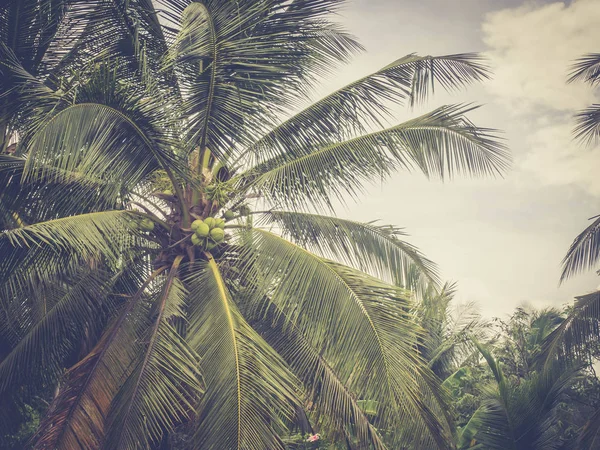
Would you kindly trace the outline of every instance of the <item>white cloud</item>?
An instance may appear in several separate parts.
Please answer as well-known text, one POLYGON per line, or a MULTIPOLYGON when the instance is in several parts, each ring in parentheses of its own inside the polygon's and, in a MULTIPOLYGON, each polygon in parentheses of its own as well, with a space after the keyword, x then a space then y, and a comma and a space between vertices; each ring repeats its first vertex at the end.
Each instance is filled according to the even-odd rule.
POLYGON ((578 0, 567 6, 563 1, 539 6, 529 3, 517 8, 507 9, 488 14, 483 25, 484 41, 489 48, 489 56, 493 65, 494 79, 486 84, 492 93, 498 95, 510 108, 512 113, 519 114, 537 113, 540 107, 549 110, 574 110, 584 106, 591 102, 591 89, 583 84, 566 84, 569 67, 575 59, 586 53, 600 51, 600 2, 596 0, 578 0))
POLYGON ((558 2, 547 4, 527 3, 519 7, 494 12, 487 15, 482 27, 484 41, 488 47, 488 54, 493 67, 494 79, 485 85, 497 102, 506 109, 506 123, 515 159, 515 169, 529 173, 535 181, 548 185, 573 185, 594 196, 600 196, 600 179, 594 171, 600 166, 600 149, 587 149, 572 140, 573 115, 577 110, 597 101, 599 92, 582 83, 566 84, 569 68, 574 60, 586 53, 600 51, 600 0, 577 0, 569 4, 558 2))
POLYGON ((523 170, 536 173, 538 180, 546 184, 559 185, 576 185, 594 196, 600 196, 600 178, 597 173, 600 168, 600 149, 590 149, 579 146, 573 142, 571 134, 572 126, 569 122, 563 122, 541 127, 536 130, 527 138, 526 142, 529 146, 530 150, 521 161, 520 165, 523 170))

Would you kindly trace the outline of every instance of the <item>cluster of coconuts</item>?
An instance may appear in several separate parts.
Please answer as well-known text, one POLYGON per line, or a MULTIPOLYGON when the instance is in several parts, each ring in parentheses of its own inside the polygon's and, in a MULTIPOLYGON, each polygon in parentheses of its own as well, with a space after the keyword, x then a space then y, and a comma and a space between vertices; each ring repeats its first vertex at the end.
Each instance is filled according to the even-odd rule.
POLYGON ((191 238, 193 245, 197 246, 201 246, 207 250, 210 250, 215 247, 223 241, 225 236, 224 229, 225 221, 222 219, 218 219, 211 217, 209 217, 203 220, 199 219, 191 223, 191 228, 194 233, 191 238))

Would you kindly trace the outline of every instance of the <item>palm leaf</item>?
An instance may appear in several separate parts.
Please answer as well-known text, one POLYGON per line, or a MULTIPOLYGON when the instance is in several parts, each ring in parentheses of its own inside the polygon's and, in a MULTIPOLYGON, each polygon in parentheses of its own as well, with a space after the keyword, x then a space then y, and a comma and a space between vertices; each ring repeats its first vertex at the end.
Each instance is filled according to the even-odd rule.
POLYGON ((600 258, 600 215, 593 218, 593 222, 575 238, 562 262, 563 269, 561 275, 561 282, 580 272, 591 269, 595 266, 600 258))
POLYGON ((383 450, 387 448, 376 429, 369 421, 355 396, 341 380, 322 355, 311 345, 309 341, 296 326, 287 319, 283 313, 271 304, 273 318, 269 322, 259 318, 251 323, 261 334, 265 339, 285 360, 293 371, 305 385, 309 394, 308 399, 317 413, 322 414, 332 422, 330 434, 334 435, 335 431, 343 430, 347 433, 353 432, 358 439, 360 445, 368 446, 370 443, 374 449, 383 450))
POLYGON ((131 314, 137 309, 142 298, 148 294, 147 289, 166 268, 161 268, 149 276, 138 289, 131 292, 131 296, 107 329, 95 347, 79 362, 65 374, 59 395, 54 399, 32 440, 35 449, 55 448, 60 449, 79 449, 98 448, 104 440, 105 422, 112 400, 117 393, 123 379, 131 370, 131 366, 136 357, 136 348, 130 345, 135 339, 133 332, 137 315, 131 314))
POLYGON ((188 333, 190 345, 197 351, 201 358, 201 369, 206 385, 206 394, 200 405, 199 419, 194 440, 194 448, 211 449, 284 449, 280 436, 286 428, 285 423, 294 418, 300 392, 295 378, 278 355, 246 322, 233 302, 216 262, 210 256, 208 262, 199 264, 192 272, 188 281, 190 288, 190 323, 188 333))
POLYGON ((576 122, 576 126, 574 129, 575 138, 589 145, 597 143, 600 138, 600 104, 594 104, 577 113, 575 116, 576 122))
POLYGON ((461 106, 445 106, 425 115, 385 130, 376 132, 346 141, 335 143, 323 148, 309 149, 301 157, 285 156, 277 157, 239 176, 240 182, 244 190, 249 189, 259 192, 272 203, 292 208, 325 207, 332 209, 333 198, 342 202, 359 192, 365 183, 388 177, 393 171, 402 168, 410 170, 419 169, 427 176, 452 177, 455 173, 479 175, 498 174, 507 167, 507 154, 502 144, 497 141, 492 131, 474 127, 463 115, 471 109, 461 106))
POLYGON ((19 341, 9 354, 0 361, 0 393, 19 385, 38 383, 41 379, 46 385, 54 383, 61 371, 66 356, 75 349, 83 335, 98 318, 113 281, 105 273, 88 270, 58 291, 43 299, 50 305, 41 317, 19 341))
POLYGON ((187 292, 177 275, 182 256, 178 256, 175 260, 151 310, 153 324, 143 328, 138 339, 145 344, 136 361, 132 372, 120 388, 112 403, 107 422, 107 435, 105 445, 117 449, 127 449, 138 448, 140 444, 147 447, 153 442, 159 442, 165 431, 172 430, 176 424, 185 419, 189 420, 202 390, 199 373, 197 369, 198 359, 170 322, 176 317, 182 317, 187 292))
POLYGON ((569 83, 577 81, 583 81, 593 85, 600 83, 600 53, 589 53, 578 59, 576 63, 570 68, 572 69, 568 80, 569 83))
POLYGON ((275 127, 245 150, 245 156, 258 162, 284 154, 299 156, 307 146, 314 147, 324 147, 340 140, 363 133, 372 126, 381 126, 382 120, 389 117, 389 110, 385 104, 390 102, 403 103, 407 101, 411 104, 425 100, 437 83, 448 91, 488 77, 488 71, 479 56, 474 54, 460 54, 435 57, 412 54, 399 59, 376 72, 362 78, 326 96, 275 127))
POLYGON ((593 345, 600 334, 600 290, 576 298, 573 310, 566 319, 547 336, 542 345, 540 353, 536 356, 536 363, 547 368, 558 362, 570 365, 576 365, 587 360, 587 356, 589 351, 588 346, 593 345))
POLYGON ((361 398, 374 399, 382 404, 381 420, 404 430, 405 434, 398 433, 397 438, 416 439, 420 444, 446 448, 446 431, 432 411, 437 409, 442 399, 434 377, 420 358, 415 347, 420 330, 412 321, 409 311, 410 305, 401 290, 352 269, 324 260, 293 244, 267 231, 254 228, 245 239, 248 250, 243 255, 242 279, 260 280, 257 286, 254 307, 259 311, 265 309, 264 298, 276 305, 309 340, 311 345, 321 354, 351 391, 361 398))
POLYGON ((383 226, 372 223, 365 223, 308 213, 272 210, 264 213, 258 224, 276 223, 280 228, 283 236, 289 238, 294 242, 325 257, 345 263, 392 283, 407 286, 409 271, 413 264, 419 269, 418 284, 422 285, 430 282, 437 286, 439 282, 436 265, 421 254, 418 249, 400 238, 405 235, 402 230, 392 226, 383 226))
POLYGON ((183 3, 163 1, 183 17, 178 37, 167 66, 176 73, 185 101, 185 115, 190 118, 190 147, 208 148, 221 159, 232 152, 234 144, 246 144, 250 142, 255 127, 262 127, 265 118, 287 106, 306 86, 313 73, 346 58, 357 45, 351 38, 335 29, 325 17, 337 4, 338 0, 300 1, 288 2, 280 0, 243 1, 234 3, 211 0, 201 3, 193 3, 186 7, 183 3), (311 65, 304 64, 309 58, 311 65), (241 122, 246 127, 238 127, 241 122))

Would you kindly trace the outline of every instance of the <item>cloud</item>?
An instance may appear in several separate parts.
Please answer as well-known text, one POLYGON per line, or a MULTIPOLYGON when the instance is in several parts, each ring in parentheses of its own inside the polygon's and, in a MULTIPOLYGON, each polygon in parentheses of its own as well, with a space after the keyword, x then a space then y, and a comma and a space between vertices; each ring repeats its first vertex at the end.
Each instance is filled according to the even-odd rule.
POLYGON ((575 59, 585 53, 600 51, 600 2, 596 0, 578 0, 567 6, 563 1, 539 6, 529 3, 516 8, 506 9, 488 14, 483 24, 483 39, 489 50, 488 55, 493 63, 494 79, 487 85, 491 92, 505 101, 513 114, 529 114, 539 112, 538 108, 553 111, 575 110, 583 107, 592 101, 590 88, 581 84, 566 84, 569 67, 575 59))
POLYGON ((600 99, 600 92, 582 83, 566 84, 569 68, 574 60, 586 53, 600 51, 600 2, 596 0, 577 0, 569 4, 558 2, 548 4, 528 3, 515 8, 505 9, 487 14, 482 27, 483 39, 488 48, 487 54, 493 67, 494 79, 485 85, 489 92, 505 111, 511 146, 515 155, 515 169, 532 176, 533 181, 549 185, 568 185, 575 186, 594 196, 600 196, 600 178, 592 170, 600 165, 600 149, 587 149, 572 140, 573 115, 576 111, 600 99))

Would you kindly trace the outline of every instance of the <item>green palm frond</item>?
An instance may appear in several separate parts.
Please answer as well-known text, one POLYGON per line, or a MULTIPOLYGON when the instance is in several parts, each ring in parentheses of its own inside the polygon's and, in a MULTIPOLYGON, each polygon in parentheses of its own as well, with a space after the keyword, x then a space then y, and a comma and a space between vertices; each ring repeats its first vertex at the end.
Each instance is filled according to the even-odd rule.
POLYGON ((4 257, 0 265, 5 279, 22 273, 31 264, 37 265, 39 272, 44 272, 46 263, 51 268, 54 262, 62 260, 90 260, 103 257, 114 263, 118 262, 123 251, 134 246, 140 242, 140 233, 131 222, 142 214, 129 211, 103 211, 48 221, 6 231, 0 234, 0 250, 4 257))
MULTIPOLYGON (((372 223, 364 223, 327 216, 298 212, 273 210, 263 213, 256 223, 260 225, 273 223, 279 226, 282 234, 298 244, 327 258, 351 265, 363 271, 388 281, 406 287, 410 268, 414 265, 420 270, 416 280, 420 286, 430 282, 438 286, 439 280, 435 264, 424 256, 417 248, 400 238, 407 235, 399 228, 372 223)), ((419 286, 409 286, 411 289, 419 286)))
MULTIPOLYGON (((81 337, 98 318, 113 281, 105 273, 88 270, 75 279, 65 281, 65 285, 56 292, 47 292, 43 299, 44 301, 42 316, 37 323, 31 325, 30 328, 8 355, 0 361, 0 394, 19 385, 36 383, 41 380, 48 385, 56 381, 61 371, 66 356, 76 348, 81 337)), ((4 298, 1 302, 6 309, 8 299, 4 298)))
POLYGON ((600 104, 594 104, 582 110, 575 115, 576 125, 574 129, 575 138, 589 145, 597 144, 600 139, 600 104))
POLYGON ((213 258, 209 258, 207 262, 193 269, 189 280, 190 288, 190 323, 188 333, 190 346, 195 349, 201 358, 200 368, 206 384, 207 392, 200 405, 200 417, 194 440, 194 447, 200 449, 284 449, 280 438, 282 431, 286 430, 286 423, 293 419, 301 392, 294 376, 290 373, 281 357, 250 327, 233 302, 218 265, 213 258))
POLYGON ((315 102, 299 113, 279 124, 245 150, 245 154, 250 161, 259 162, 284 154, 295 156, 303 155, 308 144, 311 148, 324 147, 336 142, 364 133, 373 125, 380 127, 383 119, 389 118, 390 112, 386 106, 389 102, 414 104, 425 100, 436 84, 448 90, 462 87, 475 81, 479 81, 488 77, 488 71, 479 56, 474 54, 460 54, 435 57, 412 54, 404 57, 367 76, 355 81, 315 102))
POLYGON ((251 189, 260 193, 272 203, 292 208, 325 207, 331 209, 334 198, 343 202, 349 195, 353 196, 360 191, 365 183, 387 178, 395 169, 421 170, 427 176, 452 177, 456 174, 469 174, 478 176, 501 173, 508 165, 508 157, 504 146, 497 141, 492 130, 475 128, 464 116, 471 108, 462 106, 444 106, 430 113, 388 129, 316 149, 307 149, 305 153, 296 157, 287 155, 275 158, 239 176, 242 189, 251 189))
POLYGON ((597 340, 600 333, 600 290, 576 298, 573 310, 566 319, 547 336, 542 345, 540 353, 537 357, 537 364, 546 367, 553 365, 556 361, 573 365, 585 361, 585 354, 588 346, 597 340))
POLYGON ((195 405, 202 391, 198 366, 199 358, 178 333, 170 322, 175 318, 183 316, 184 305, 187 292, 177 275, 182 256, 175 259, 150 311, 152 323, 140 329, 138 339, 143 345, 132 371, 124 382, 113 400, 107 421, 108 430, 105 445, 117 449, 137 448, 141 443, 146 448, 153 442, 158 442, 165 432, 173 429, 176 424, 193 416, 195 405))
POLYGON ((312 402, 312 408, 318 414, 324 416, 334 424, 329 431, 333 436, 337 430, 343 429, 349 433, 352 429, 360 445, 372 445, 374 449, 383 450, 387 448, 377 430, 369 421, 355 396, 342 381, 318 350, 312 346, 307 338, 275 305, 271 304, 268 314, 271 319, 266 321, 257 316, 251 323, 265 339, 284 359, 293 371, 304 384, 308 393, 308 401, 312 402))
POLYGON ((253 136, 247 133, 262 124, 267 116, 272 116, 275 110, 280 112, 305 88, 313 73, 317 73, 326 67, 344 60, 358 47, 354 40, 334 28, 325 15, 337 6, 337 0, 296 1, 291 5, 281 0, 246 1, 234 3, 212 0, 192 4, 184 8, 175 2, 165 2, 182 14, 181 28, 168 65, 177 76, 184 98, 185 115, 191 119, 189 138, 191 146, 207 147, 220 158, 230 154, 234 145, 248 144, 253 136), (311 66, 305 66, 304 61, 311 60, 311 66), (246 127, 238 127, 238 123, 245 123, 246 127))
POLYGON ((577 368, 564 370, 564 366, 554 364, 537 373, 533 373, 529 379, 521 380, 520 384, 512 384, 504 374, 500 365, 487 346, 476 342, 478 348, 494 375, 496 384, 485 389, 486 397, 467 425, 462 429, 458 439, 458 448, 463 449, 472 448, 472 443, 476 442, 478 448, 501 450, 508 448, 516 450, 541 450, 562 448, 563 442, 560 437, 557 425, 559 420, 555 412, 559 403, 565 400, 565 396, 578 378, 577 368))
POLYGON ((166 143, 159 145, 156 139, 141 129, 135 121, 117 109, 102 104, 84 103, 70 106, 60 112, 45 123, 33 136, 28 146, 28 160, 25 170, 25 179, 32 176, 47 176, 50 171, 49 167, 55 167, 67 173, 86 173, 105 174, 116 179, 130 179, 134 182, 141 180, 147 173, 160 168, 184 177, 186 172, 175 155, 165 148, 166 143))
POLYGON ((248 255, 244 257, 246 271, 256 274, 248 278, 261 280, 256 288, 255 307, 259 310, 269 305, 264 305, 264 296, 284 313, 326 360, 344 383, 349 381, 348 388, 361 398, 374 399, 382 404, 380 420, 405 431, 406 435, 398 434, 397 438, 415 439, 423 445, 435 445, 443 449, 447 443, 446 429, 433 412, 441 413, 443 400, 433 375, 422 363, 414 348, 421 330, 410 318, 411 305, 399 288, 384 283, 363 273, 320 258, 268 231, 252 229, 248 238, 248 255))
POLYGON ((123 196, 124 192, 136 189, 135 185, 128 184, 127 180, 114 181, 95 177, 94 174, 85 175, 75 172, 65 172, 52 167, 45 168, 49 175, 45 177, 37 177, 26 182, 22 179, 26 162, 25 158, 7 155, 0 155, 0 182, 4 188, 0 196, 0 229, 6 230, 28 224, 47 221, 63 217, 98 211, 123 208, 128 198, 123 196))
POLYGON ((131 371, 132 365, 136 358, 137 347, 130 344, 137 338, 134 333, 137 315, 133 314, 139 307, 139 303, 149 294, 148 289, 165 268, 157 270, 142 282, 139 288, 126 291, 130 296, 97 344, 83 359, 65 373, 62 389, 50 406, 36 434, 32 440, 35 449, 55 448, 60 449, 84 449, 100 447, 104 439, 106 420, 112 400, 118 392, 122 381, 131 371))
POLYGON ((600 83, 600 53, 589 53, 578 59, 576 63, 572 65, 570 75, 568 81, 569 83, 577 81, 583 81, 595 86, 600 83))
POLYGON ((578 273, 594 268, 597 264, 600 258, 600 215, 591 219, 594 221, 575 238, 562 262, 561 282, 578 273))

